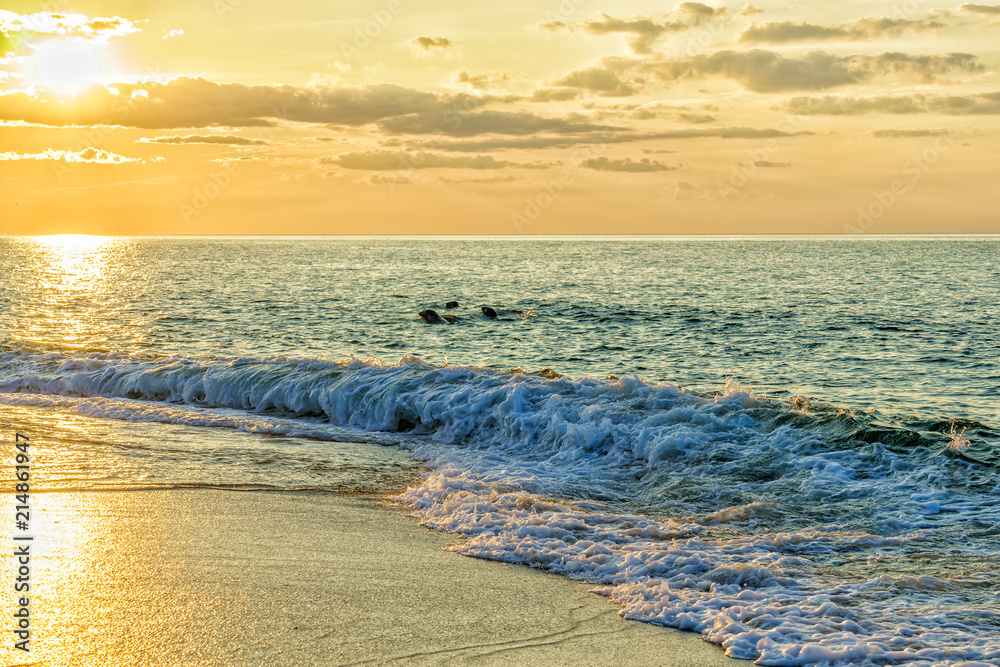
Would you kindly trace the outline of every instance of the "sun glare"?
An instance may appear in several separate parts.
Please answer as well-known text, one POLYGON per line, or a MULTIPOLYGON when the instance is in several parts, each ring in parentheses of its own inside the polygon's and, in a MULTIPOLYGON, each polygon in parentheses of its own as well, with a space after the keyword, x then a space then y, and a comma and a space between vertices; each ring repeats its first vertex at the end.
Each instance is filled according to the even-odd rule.
POLYGON ((102 245, 108 241, 110 237, 81 234, 56 234, 54 235, 34 237, 37 241, 54 250, 59 251, 65 254, 74 254, 88 251, 102 245))
POLYGON ((32 283, 26 286, 33 294, 27 314, 17 320, 24 323, 20 328, 20 337, 29 342, 83 348, 101 348, 106 341, 121 334, 121 328, 109 326, 108 321, 103 319, 116 302, 115 285, 111 277, 116 241, 114 237, 67 234, 35 237, 26 240, 31 261, 30 268, 32 283))
POLYGON ((98 50, 99 46, 76 40, 50 40, 33 45, 33 53, 30 59, 30 74, 36 83, 63 93, 74 94, 83 87, 99 80, 104 72, 101 55, 98 50))
POLYGON ((108 237, 72 234, 35 237, 37 241, 52 255, 52 267, 57 270, 58 278, 64 284, 80 284, 93 277, 95 269, 103 258, 104 247, 112 240, 108 237))

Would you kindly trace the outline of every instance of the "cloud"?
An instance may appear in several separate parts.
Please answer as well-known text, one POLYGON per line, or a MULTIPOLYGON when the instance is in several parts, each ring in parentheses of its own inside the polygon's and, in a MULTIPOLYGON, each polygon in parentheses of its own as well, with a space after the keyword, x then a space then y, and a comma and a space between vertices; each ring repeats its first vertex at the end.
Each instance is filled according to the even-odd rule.
MULTIPOLYGON (((657 102, 642 104, 631 103, 602 106, 598 106, 592 103, 586 103, 583 107, 591 111, 589 116, 594 119, 614 118, 618 119, 626 117, 638 120, 652 120, 669 118, 691 124, 702 124, 717 121, 716 116, 692 112, 688 105, 673 105, 657 102)), ((710 104, 700 104, 699 109, 715 112, 718 108, 710 104)))
POLYGON ((757 139, 793 136, 789 133, 773 129, 761 129, 737 127, 724 127, 708 129, 689 129, 640 133, 625 132, 610 134, 570 136, 553 136, 497 137, 434 142, 434 148, 456 152, 482 152, 500 150, 527 150, 547 148, 557 148, 588 144, 593 145, 626 143, 672 139, 717 138, 726 139, 757 139))
POLYGON ((439 179, 441 183, 450 184, 492 184, 516 182, 517 178, 511 175, 503 176, 498 175, 490 177, 482 178, 453 179, 442 177, 439 179))
POLYGON ((701 23, 708 20, 719 18, 727 14, 728 10, 724 7, 715 8, 698 2, 683 2, 677 8, 676 13, 684 15, 685 14, 692 18, 695 23, 701 23))
POLYGON ((480 106, 484 100, 466 94, 440 95, 391 84, 380 84, 355 87, 299 87, 287 85, 250 85, 212 82, 201 78, 179 78, 166 82, 147 82, 90 88, 71 99, 40 91, 35 94, 20 92, 0 96, 0 120, 18 120, 53 126, 107 125, 148 129, 166 129, 220 127, 262 127, 276 125, 278 120, 306 123, 357 127, 391 117, 418 114, 447 123, 450 114, 480 106))
POLYGON ((587 20, 575 23, 556 21, 540 24, 541 29, 552 31, 565 30, 596 35, 621 34, 625 35, 627 44, 636 54, 650 54, 656 41, 663 36, 688 30, 692 27, 725 15, 728 11, 723 7, 717 9, 698 2, 684 2, 667 17, 677 17, 660 23, 651 17, 639 16, 628 19, 615 18, 605 13, 599 14, 587 20))
POLYGON ((993 16, 1000 15, 1000 6, 967 3, 960 6, 959 9, 966 12, 993 16))
POLYGON ((572 31, 583 31, 591 35, 624 34, 631 49, 636 53, 644 54, 652 52, 652 46, 657 39, 663 35, 686 30, 690 27, 688 23, 682 20, 663 23, 658 23, 649 17, 639 17, 625 20, 615 18, 604 13, 585 21, 573 24, 558 22, 542 24, 542 28, 548 30, 566 29, 572 31))
POLYGON ((267 145, 268 142, 260 139, 252 139, 238 136, 218 135, 190 135, 186 136, 168 136, 152 138, 141 138, 139 142, 148 143, 171 144, 214 144, 241 146, 260 146, 267 145))
POLYGON ((319 158, 319 164, 339 166, 346 169, 387 171, 419 169, 449 168, 468 169, 500 169, 512 164, 508 162, 499 161, 489 155, 471 156, 451 156, 427 152, 410 153, 403 151, 371 151, 346 153, 330 158, 319 158))
POLYGON ((950 128, 943 128, 941 129, 895 130, 897 129, 877 130, 872 132, 871 135, 878 138, 905 138, 952 135, 956 132, 950 128))
POLYGON ((620 78, 619 74, 611 70, 599 67, 594 67, 586 69, 574 71, 561 79, 554 82, 556 86, 581 89, 609 97, 631 96, 637 91, 632 85, 625 82, 620 78))
POLYGON ((583 90, 575 88, 543 88, 541 89, 536 89, 532 94, 530 98, 531 102, 542 102, 567 101, 575 99, 581 95, 583 90))
POLYGON ((742 9, 738 13, 743 16, 750 16, 758 14, 763 13, 762 9, 752 4, 748 4, 742 9))
POLYGON ((0 10, 0 32, 9 35, 16 33, 27 33, 39 35, 53 35, 102 41, 140 31, 132 21, 117 16, 108 18, 91 18, 79 13, 63 13, 41 12, 30 14, 20 14, 6 10, 0 10))
POLYGON ((412 184, 413 180, 409 177, 404 175, 391 173, 389 174, 374 174, 369 176, 361 181, 362 182, 373 185, 399 185, 412 184))
POLYGON ((580 165, 585 168, 594 170, 637 173, 644 172, 658 172, 675 170, 678 167, 667 165, 657 161, 653 161, 648 158, 643 158, 635 162, 631 158, 613 159, 605 157, 583 160, 580 165))
POLYGON ((419 54, 425 54, 433 50, 438 49, 444 51, 450 50, 455 46, 453 42, 446 38, 440 37, 430 37, 421 36, 412 39, 408 42, 415 52, 419 54))
POLYGON ((764 160, 759 160, 754 162, 754 166, 765 168, 783 168, 792 166, 792 162, 779 162, 764 160))
POLYGON ((985 115, 1000 114, 1000 92, 955 96, 919 94, 894 96, 876 96, 863 98, 831 95, 816 97, 795 97, 784 103, 781 108, 798 115, 859 115, 872 113, 889 114, 908 114, 935 113, 945 115, 985 115))
POLYGON ((310 87, 222 84, 201 79, 179 78, 166 83, 150 82, 93 87, 70 99, 43 90, 0 95, 0 121, 20 121, 51 126, 85 126, 102 125, 151 129, 276 126, 279 121, 325 125, 337 128, 374 124, 386 133, 468 136, 483 134, 525 135, 540 132, 561 134, 622 130, 615 126, 595 124, 578 113, 556 118, 544 117, 525 111, 478 111, 487 101, 499 99, 465 94, 440 95, 389 84, 354 87, 310 87))
POLYGON ((809 88, 823 88, 857 82, 860 78, 841 58, 822 52, 812 52, 798 58, 784 56, 770 51, 753 50, 748 52, 721 51, 705 56, 696 56, 686 61, 669 62, 657 70, 663 80, 670 81, 689 77, 716 76, 732 79, 747 89, 757 92, 768 92, 809 88))
POLYGON ((560 166, 564 163, 559 161, 549 162, 538 160, 534 161, 528 162, 520 162, 512 165, 513 167, 521 169, 542 170, 560 166))
POLYGON ((707 201, 728 203, 734 200, 774 199, 773 194, 759 188, 749 187, 734 188, 728 185, 717 182, 713 184, 700 184, 687 181, 679 181, 665 187, 661 190, 663 195, 675 201, 707 201))
MULTIPOLYGON (((748 52, 721 51, 709 56, 696 57, 688 64, 690 73, 701 75, 715 75, 735 80, 747 89, 756 92, 771 92, 808 88, 819 89, 864 82, 877 74, 892 73, 909 75, 928 82, 951 70, 977 71, 982 69, 975 56, 968 54, 952 54, 921 56, 912 56, 901 53, 885 53, 874 56, 861 55, 841 57, 824 52, 810 52, 799 58, 786 57, 773 52, 755 49, 748 52)), ((677 73, 677 69, 669 66, 665 69, 668 76, 677 73)))
POLYGON ((867 76, 879 73, 888 73, 903 74, 928 83, 935 81, 942 75, 952 72, 979 72, 985 69, 976 56, 965 53, 955 53, 915 56, 897 52, 887 52, 876 56, 852 56, 847 59, 860 71, 867 76))
MULTIPOLYGON (((39 161, 54 161, 70 163, 113 164, 136 163, 145 163, 142 158, 131 158, 92 147, 88 147, 78 152, 49 149, 41 153, 26 153, 8 152, 0 153, 0 161, 34 160, 39 161)), ((161 161, 162 157, 153 157, 153 161, 161 161)))
POLYGON ((508 112, 500 111, 478 111, 480 112, 458 113, 443 118, 439 113, 420 113, 394 117, 379 122, 379 127, 388 133, 407 134, 442 134, 452 136, 472 136, 484 134, 527 135, 539 133, 553 133, 558 134, 622 130, 618 127, 592 124, 583 116, 574 113, 564 118, 552 118, 539 116, 525 111, 508 112))
POLYGON ((510 77, 505 73, 488 72, 475 75, 470 75, 466 70, 462 70, 455 76, 455 82, 465 84, 479 90, 496 87, 497 85, 509 83, 510 77))
POLYGON ((701 124, 714 122, 718 119, 714 116, 705 114, 679 113, 678 118, 683 121, 693 124, 701 124))
POLYGON ((185 34, 185 31, 182 29, 178 29, 176 30, 172 30, 164 32, 162 39, 166 40, 175 37, 181 36, 185 34))
POLYGON ((815 51, 799 56, 787 56, 761 48, 742 52, 728 50, 679 58, 605 58, 599 67, 591 68, 577 82, 582 85, 589 81, 604 82, 606 87, 615 80, 648 87, 651 78, 670 85, 683 80, 717 77, 733 80, 747 90, 763 93, 797 90, 814 90, 863 83, 880 74, 891 74, 927 82, 935 81, 942 75, 952 71, 977 72, 985 69, 974 55, 961 53, 916 56, 894 51, 872 56, 866 55, 837 56, 823 51, 815 51), (607 73, 603 79, 600 75, 600 70, 607 73))
POLYGON ((946 24, 932 19, 862 18, 849 23, 835 26, 824 26, 806 23, 772 22, 761 24, 754 23, 739 34, 738 41, 742 43, 755 44, 776 44, 798 42, 810 42, 832 40, 860 41, 886 39, 897 37, 906 32, 920 33, 945 28, 946 24))

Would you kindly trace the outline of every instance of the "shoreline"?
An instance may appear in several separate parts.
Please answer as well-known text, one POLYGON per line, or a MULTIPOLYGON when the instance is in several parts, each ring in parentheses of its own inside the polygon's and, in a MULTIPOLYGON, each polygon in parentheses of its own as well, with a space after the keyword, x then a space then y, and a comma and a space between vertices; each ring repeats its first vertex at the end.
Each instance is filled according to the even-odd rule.
MULTIPOLYGON (((115 664, 289 664, 572 664, 751 665, 725 657, 721 648, 703 641, 698 635, 620 618, 617 605, 588 591, 594 586, 526 567, 470 558, 443 549, 461 538, 425 528, 383 497, 310 493, 175 489, 152 491, 51 492, 32 495, 36 541, 33 581, 31 653, 18 652, 8 640, 0 650, 5 664, 32 663, 92 665, 115 664)), ((4 558, 3 580, 13 578, 13 557, 4 558)), ((9 594, 4 603, 10 612, 15 602, 9 594)))

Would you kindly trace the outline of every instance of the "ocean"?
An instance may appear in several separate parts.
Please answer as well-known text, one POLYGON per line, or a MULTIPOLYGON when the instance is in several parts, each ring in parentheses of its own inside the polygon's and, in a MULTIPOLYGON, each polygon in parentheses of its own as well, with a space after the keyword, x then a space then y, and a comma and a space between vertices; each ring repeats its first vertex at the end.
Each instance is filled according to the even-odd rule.
MULTIPOLYGON (((521 564, 592 583, 631 619, 698 632, 731 655, 769 665, 1000 665, 1000 236, 858 237, 180 238, 0 237, 0 425, 33 436, 33 492, 197 488, 391 495, 428 527, 466 537, 454 550, 469 556, 521 564), (428 308, 449 319, 430 325, 417 316, 428 308)), ((9 455, 0 464, 4 479, 14 478, 9 455)))

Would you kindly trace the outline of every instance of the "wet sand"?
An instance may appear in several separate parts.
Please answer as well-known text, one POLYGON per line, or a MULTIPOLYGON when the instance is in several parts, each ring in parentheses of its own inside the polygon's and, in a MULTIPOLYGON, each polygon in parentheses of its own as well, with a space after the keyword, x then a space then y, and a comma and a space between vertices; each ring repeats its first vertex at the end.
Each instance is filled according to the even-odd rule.
MULTIPOLYGON (((32 652, 14 650, 11 632, 4 632, 0 664, 91 665, 309 665, 394 664, 561 665, 604 664, 699 666, 751 664, 726 658, 721 649, 692 634, 624 620, 610 601, 588 592, 591 586, 531 569, 468 558, 443 550, 458 538, 426 530, 396 508, 372 498, 315 494, 171 490, 167 491, 39 494, 33 496, 32 652)), ((8 591, 14 576, 12 557, 4 558, 0 584, 8 591)), ((15 607, 12 592, 3 596, 7 619, 15 607)))

